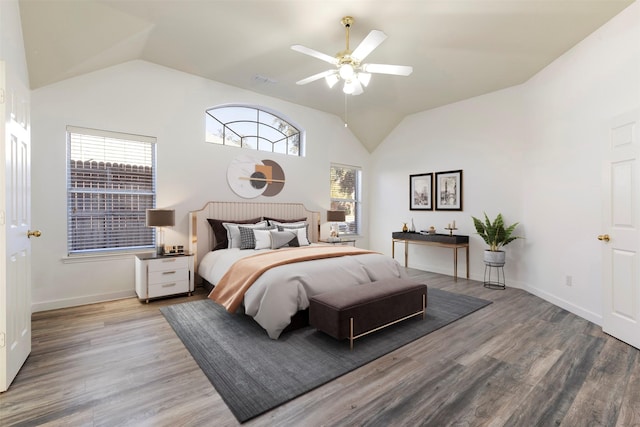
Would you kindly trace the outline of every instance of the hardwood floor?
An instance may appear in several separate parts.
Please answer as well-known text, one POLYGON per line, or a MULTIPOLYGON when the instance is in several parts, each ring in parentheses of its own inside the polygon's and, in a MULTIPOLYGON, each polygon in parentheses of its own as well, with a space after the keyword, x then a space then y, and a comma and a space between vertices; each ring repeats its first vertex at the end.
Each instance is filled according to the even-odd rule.
MULTIPOLYGON (((430 286, 492 300, 493 304, 248 422, 246 426, 420 425, 433 426, 461 425, 478 426, 640 426, 640 351, 602 333, 600 327, 518 289, 490 290, 473 281, 408 269, 410 275, 430 286)), ((238 423, 157 308, 205 297, 202 291, 192 297, 175 298, 144 304, 130 299, 33 314, 33 351, 10 389, 0 396, 0 425, 99 426, 234 426, 238 423)))

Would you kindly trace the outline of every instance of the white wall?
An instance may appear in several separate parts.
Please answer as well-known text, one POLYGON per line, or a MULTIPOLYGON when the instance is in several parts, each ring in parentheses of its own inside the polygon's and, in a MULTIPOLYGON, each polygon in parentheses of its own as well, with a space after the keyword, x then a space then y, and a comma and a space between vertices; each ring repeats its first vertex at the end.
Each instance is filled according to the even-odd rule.
POLYGON ((524 165, 527 178, 523 183, 523 219, 530 236, 522 256, 527 262, 523 264, 523 275, 528 290, 588 319, 600 324, 602 316, 602 243, 596 240, 596 236, 607 231, 603 219, 603 153, 608 140, 608 131, 611 118, 640 106, 640 5, 636 2, 529 81, 525 88, 527 103, 530 109, 529 128, 530 138, 524 165), (566 276, 572 276, 572 287, 565 286, 566 276))
MULTIPOLYGON (((482 217, 484 211, 492 218, 501 212, 508 224, 522 219, 521 205, 522 159, 526 136, 522 92, 519 86, 406 117, 372 155, 373 185, 371 220, 371 248, 391 255, 391 232, 400 230, 402 223, 413 219, 417 230, 426 229, 433 225, 439 233, 447 233, 444 228, 455 219, 458 234, 471 235, 474 231, 471 216, 482 217), (463 169, 463 211, 409 211, 409 175, 463 169)), ((453 273, 452 250, 426 246, 409 245, 409 267, 449 274, 453 273)), ((481 279, 484 268, 481 251, 485 244, 477 235, 470 238, 470 267, 472 278, 481 279)), ((521 249, 521 243, 517 241, 507 247, 507 263, 505 270, 511 281, 518 279, 518 253, 521 249)), ((459 251, 458 275, 465 275, 464 254, 459 251)), ((402 245, 396 244, 396 258, 402 262, 404 251, 402 245)), ((526 235, 525 226, 516 231, 526 235)))
MULTIPOLYGON (((507 246, 506 285, 523 288, 596 323, 601 323, 602 309, 602 247, 595 237, 603 232, 602 201, 602 149, 607 140, 607 125, 614 116, 640 106, 640 5, 636 2, 523 85, 407 117, 372 155, 372 170, 378 190, 371 200, 372 249, 390 253, 390 232, 400 228, 400 222, 415 217, 417 229, 434 224, 439 230, 452 219, 461 225, 459 234, 471 234, 471 278, 482 279, 484 269, 481 252, 485 245, 475 233, 469 216, 502 212, 509 223, 519 220, 518 234, 526 237, 507 246), (459 213, 424 212, 416 213, 408 211, 408 174, 452 169, 464 169, 464 211, 459 213), (572 276, 573 286, 566 286, 566 276, 572 276)), ((410 266, 451 274, 450 256, 441 249, 413 246, 410 250, 410 266)))
MULTIPOLYGON (((282 192, 274 197, 261 197, 251 200, 267 202, 302 202, 310 209, 324 212, 329 206, 329 164, 333 162, 362 166, 366 177, 368 170, 368 152, 336 116, 190 75, 142 61, 134 61, 37 89, 32 93, 33 189, 33 224, 44 233, 33 246, 33 303, 35 311, 134 295, 134 265, 132 256, 78 261, 67 259, 66 228, 66 151, 65 128, 69 125, 146 135, 157 137, 158 167, 157 184, 157 206, 176 209, 176 225, 165 233, 165 243, 187 245, 188 211, 199 209, 209 200, 242 200, 231 191, 226 182, 227 167, 235 157, 247 152, 237 148, 220 146, 204 142, 204 111, 212 106, 229 103, 246 103, 265 106, 290 118, 306 130, 306 158, 259 152, 252 153, 257 159, 268 158, 277 161, 284 169, 287 181, 282 192)), ((358 245, 366 248, 368 243, 365 235, 358 245)))

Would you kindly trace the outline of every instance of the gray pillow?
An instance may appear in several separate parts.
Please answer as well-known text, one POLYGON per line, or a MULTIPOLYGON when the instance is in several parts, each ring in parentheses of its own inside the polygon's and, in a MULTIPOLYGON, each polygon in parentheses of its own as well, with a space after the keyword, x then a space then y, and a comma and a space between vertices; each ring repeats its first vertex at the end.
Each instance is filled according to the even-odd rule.
POLYGON ((296 239, 292 241, 289 245, 292 246, 306 246, 310 245, 308 238, 308 223, 300 223, 299 225, 279 224, 277 226, 279 231, 293 231, 296 235, 296 239))
POLYGON ((281 231, 271 230, 271 249, 277 249, 289 245, 293 240, 297 240, 297 234, 292 231, 281 231))

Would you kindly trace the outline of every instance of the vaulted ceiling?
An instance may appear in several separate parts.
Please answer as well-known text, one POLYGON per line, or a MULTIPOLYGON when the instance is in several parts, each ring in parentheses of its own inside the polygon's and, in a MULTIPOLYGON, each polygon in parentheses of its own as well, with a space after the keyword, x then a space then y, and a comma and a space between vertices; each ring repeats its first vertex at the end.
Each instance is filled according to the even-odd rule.
POLYGON ((339 20, 345 15, 356 18, 351 30, 352 50, 373 29, 383 30, 389 37, 368 56, 366 62, 411 65, 415 71, 408 77, 375 74, 362 95, 348 97, 348 127, 371 152, 406 115, 523 83, 633 2, 629 0, 341 0, 19 0, 31 88, 35 89, 65 79, 131 60, 140 59, 345 117, 345 96, 338 85, 330 90, 323 79, 300 87, 296 81, 330 68, 329 64, 291 50, 290 45, 300 44, 332 56, 345 49, 345 31, 339 20))

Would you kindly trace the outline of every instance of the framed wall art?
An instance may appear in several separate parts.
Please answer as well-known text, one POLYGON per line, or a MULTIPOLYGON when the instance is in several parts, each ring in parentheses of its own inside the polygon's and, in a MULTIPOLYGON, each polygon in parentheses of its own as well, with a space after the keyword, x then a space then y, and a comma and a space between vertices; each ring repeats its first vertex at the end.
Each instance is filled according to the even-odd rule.
POLYGON ((432 189, 433 177, 433 173, 427 173, 423 174, 418 174, 410 175, 410 210, 433 210, 433 193, 432 189))
POLYGON ((456 171, 436 172, 435 175, 435 210, 449 210, 462 211, 463 207, 463 181, 462 183, 463 174, 463 170, 454 170, 456 171))

